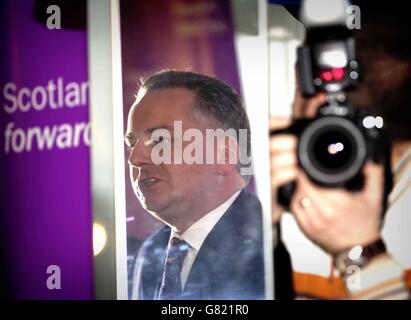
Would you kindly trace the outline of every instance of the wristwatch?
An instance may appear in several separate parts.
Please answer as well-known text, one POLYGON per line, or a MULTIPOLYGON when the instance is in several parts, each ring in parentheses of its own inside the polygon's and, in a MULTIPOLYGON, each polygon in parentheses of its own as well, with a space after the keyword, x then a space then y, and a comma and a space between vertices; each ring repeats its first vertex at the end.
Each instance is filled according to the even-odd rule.
POLYGON ((386 248, 384 243, 382 239, 379 239, 369 244, 364 246, 358 245, 348 250, 346 250, 334 256, 334 264, 337 269, 344 277, 348 275, 347 272, 351 266, 355 266, 361 268, 365 267, 373 258, 381 254, 386 253, 386 248))

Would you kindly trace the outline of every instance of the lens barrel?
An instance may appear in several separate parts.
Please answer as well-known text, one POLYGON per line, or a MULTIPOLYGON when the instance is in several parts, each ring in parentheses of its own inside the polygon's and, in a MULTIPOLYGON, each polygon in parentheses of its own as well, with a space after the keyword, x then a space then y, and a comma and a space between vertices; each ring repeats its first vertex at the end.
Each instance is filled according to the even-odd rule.
POLYGON ((332 187, 344 186, 346 182, 350 180, 359 174, 366 159, 367 151, 366 142, 363 134, 357 126, 351 121, 343 117, 333 116, 327 116, 314 119, 303 131, 300 137, 298 147, 298 159, 302 168, 310 178, 320 185, 332 187))

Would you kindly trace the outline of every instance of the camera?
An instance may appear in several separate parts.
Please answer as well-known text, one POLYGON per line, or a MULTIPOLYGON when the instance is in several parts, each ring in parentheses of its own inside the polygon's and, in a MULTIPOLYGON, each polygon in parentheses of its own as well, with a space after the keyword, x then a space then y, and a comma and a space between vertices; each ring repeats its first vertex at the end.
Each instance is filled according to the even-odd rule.
MULTIPOLYGON (((319 92, 325 92, 328 101, 317 110, 316 116, 311 119, 296 119, 289 128, 271 132, 271 135, 285 133, 298 135, 297 157, 299 165, 311 180, 318 185, 329 188, 343 188, 353 191, 357 191, 363 188, 364 179, 362 173, 362 169, 367 160, 382 164, 385 168, 385 194, 388 195, 392 185, 390 162, 390 142, 381 117, 372 113, 370 108, 356 108, 350 104, 347 98, 347 92, 357 86, 360 80, 360 67, 355 54, 355 41, 351 30, 341 21, 330 21, 308 26, 305 43, 297 49, 297 64, 300 76, 300 85, 303 96, 308 97, 312 96, 319 92)), ((282 187, 278 191, 278 202, 288 209, 295 187, 295 182, 282 187)), ((386 206, 386 196, 383 204, 386 206)))

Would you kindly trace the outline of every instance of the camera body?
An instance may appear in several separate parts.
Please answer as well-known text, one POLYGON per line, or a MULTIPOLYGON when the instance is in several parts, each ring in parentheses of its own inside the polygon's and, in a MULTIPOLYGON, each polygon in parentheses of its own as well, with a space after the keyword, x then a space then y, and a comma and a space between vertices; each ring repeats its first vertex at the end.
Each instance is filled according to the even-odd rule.
MULTIPOLYGON (((297 53, 301 93, 306 97, 312 96, 319 92, 324 92, 327 97, 327 103, 319 108, 315 117, 311 119, 296 119, 289 128, 272 132, 272 134, 288 133, 298 135, 297 157, 299 165, 311 180, 318 185, 329 188, 344 188, 351 191, 358 191, 363 188, 364 180, 362 173, 363 166, 368 161, 382 164, 385 169, 385 186, 384 208, 386 204, 386 200, 392 186, 392 181, 390 163, 390 145, 387 133, 382 118, 373 114, 370 108, 354 108, 347 100, 347 91, 356 87, 360 79, 359 65, 355 57, 355 45, 352 33, 344 24, 332 24, 308 28, 305 44, 299 47, 297 53)), ((295 182, 282 187, 278 191, 278 200, 281 205, 288 209, 295 187, 295 182)))
MULTIPOLYGON (((355 109, 347 105, 332 107, 328 105, 319 108, 316 117, 312 119, 301 119, 294 121, 292 125, 276 133, 294 134, 298 137, 297 152, 298 164, 315 184, 328 188, 344 188, 351 191, 361 191, 365 180, 362 174, 362 168, 367 161, 382 164, 385 168, 386 194, 391 190, 390 147, 388 136, 383 127, 383 121, 381 117, 372 115, 365 109, 355 109)), ((287 208, 290 203, 295 187, 294 183, 279 188, 278 199, 280 204, 287 208)))

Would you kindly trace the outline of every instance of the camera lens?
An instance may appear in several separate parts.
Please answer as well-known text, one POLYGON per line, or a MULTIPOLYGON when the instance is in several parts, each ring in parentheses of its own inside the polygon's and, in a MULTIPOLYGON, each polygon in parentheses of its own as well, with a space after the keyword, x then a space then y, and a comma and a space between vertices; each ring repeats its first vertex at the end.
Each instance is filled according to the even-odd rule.
POLYGON ((333 174, 338 173, 348 167, 352 163, 355 158, 355 142, 350 135, 338 128, 331 128, 327 127, 319 132, 311 139, 308 151, 312 160, 314 165, 319 169, 333 174))
POLYGON ((303 132, 299 141, 298 156, 301 165, 305 172, 315 181, 323 185, 330 186, 336 186, 341 185, 355 176, 360 171, 365 160, 366 152, 366 146, 364 138, 360 130, 350 121, 340 117, 330 116, 317 119, 310 123, 303 132))

